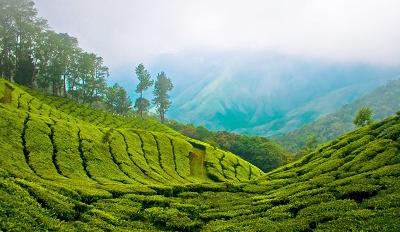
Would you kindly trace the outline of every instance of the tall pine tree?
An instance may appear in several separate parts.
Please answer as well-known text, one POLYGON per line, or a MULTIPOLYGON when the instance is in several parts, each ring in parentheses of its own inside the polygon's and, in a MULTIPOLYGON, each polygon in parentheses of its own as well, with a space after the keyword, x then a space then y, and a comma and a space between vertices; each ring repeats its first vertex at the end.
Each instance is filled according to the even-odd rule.
POLYGON ((169 99, 168 91, 170 91, 173 89, 173 85, 171 81, 166 75, 163 71, 157 75, 157 80, 156 80, 153 93, 154 95, 153 103, 155 104, 157 111, 159 114, 161 122, 164 122, 165 118, 165 114, 171 104, 171 102, 169 99))
POLYGON ((135 72, 139 81, 139 82, 136 88, 136 93, 140 94, 139 98, 136 99, 135 106, 134 106, 137 110, 141 117, 143 118, 143 113, 147 112, 150 106, 150 105, 149 101, 145 98, 143 96, 144 91, 145 91, 154 84, 152 79, 151 81, 151 77, 149 73, 145 68, 143 64, 140 64, 136 67, 135 72))

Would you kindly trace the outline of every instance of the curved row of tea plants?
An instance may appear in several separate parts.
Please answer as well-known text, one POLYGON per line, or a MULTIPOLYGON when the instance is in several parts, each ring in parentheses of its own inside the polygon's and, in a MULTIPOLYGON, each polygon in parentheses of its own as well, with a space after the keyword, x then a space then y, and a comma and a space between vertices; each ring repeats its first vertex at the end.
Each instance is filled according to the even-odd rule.
POLYGON ((73 231, 306 231, 400 231, 400 114, 342 136, 319 147, 313 152, 294 162, 264 174, 260 170, 230 153, 214 149, 206 144, 157 129, 163 126, 155 124, 156 130, 146 130, 137 126, 107 126, 97 123, 93 114, 104 114, 88 109, 83 113, 71 106, 55 105, 58 100, 48 104, 19 88, 6 82, 0 82, 0 144, 1 148, 0 171, 0 231, 37 231, 50 230, 73 231))

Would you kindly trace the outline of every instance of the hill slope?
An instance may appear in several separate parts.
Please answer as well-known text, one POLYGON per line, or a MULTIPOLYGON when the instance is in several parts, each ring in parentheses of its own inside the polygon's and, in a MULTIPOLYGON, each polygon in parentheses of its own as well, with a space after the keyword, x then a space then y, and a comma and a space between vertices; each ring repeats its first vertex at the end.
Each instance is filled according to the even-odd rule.
POLYGON ((33 91, 33 96, 24 90, 2 80, 3 98, 2 96, 2 121, 5 125, 3 132, 8 133, 12 132, 8 138, 13 149, 13 154, 23 153, 28 174, 32 172, 40 177, 62 179, 87 178, 92 182, 100 182, 104 181, 108 183, 119 182, 134 184, 179 183, 191 183, 197 179, 191 173, 199 172, 195 166, 191 166, 191 159, 200 158, 205 165, 199 167, 204 175, 198 180, 206 182, 211 178, 220 181, 228 179, 236 181, 241 178, 247 179, 251 168, 254 173, 260 174, 259 170, 233 154, 214 149, 206 144, 190 139, 155 121, 138 119, 131 117, 117 116, 107 112, 99 111, 63 98, 45 96, 33 91), (229 166, 234 164, 235 168, 229 166))
POLYGON ((258 167, 265 172, 269 171, 286 163, 293 158, 293 155, 273 140, 262 137, 242 135, 237 133, 224 131, 211 131, 202 126, 195 126, 192 124, 184 124, 173 120, 168 120, 167 125, 185 135, 191 138, 206 142, 220 148, 231 152, 240 156, 258 167))
MULTIPOLYGON (((153 131, 124 127, 118 117, 108 123, 121 126, 110 129, 90 124, 86 118, 101 119, 86 113, 80 105, 68 106, 61 104, 56 109, 48 106, 61 100, 54 99, 40 106, 42 102, 15 86, 2 82, 0 86, 1 144, 0 175, 0 231, 34 231, 51 230, 74 231, 155 231, 163 230, 184 231, 400 231, 400 123, 400 114, 350 133, 322 146, 297 161, 274 170, 256 179, 262 172, 239 159, 239 165, 231 160, 239 158, 231 154, 212 149, 207 145, 178 135, 174 136, 172 131, 162 132, 164 127, 155 125, 153 131), (205 161, 204 170, 200 159, 205 147, 205 161), (171 139, 173 146, 166 150, 167 139, 171 139), (189 152, 193 154, 187 161, 181 161, 189 152), (78 113, 65 114, 67 108, 78 113), (213 174, 204 176, 200 170, 213 174), (172 160, 176 160, 176 166, 170 164, 172 160), (80 120, 73 114, 82 115, 80 120), (247 171, 242 168, 247 165, 247 171)), ((104 117, 106 113, 96 112, 104 117)))
POLYGON ((344 106, 335 112, 327 115, 301 128, 288 133, 284 136, 276 137, 276 140, 286 148, 292 151, 297 151, 304 146, 309 135, 315 135, 319 142, 324 142, 334 138, 346 132, 353 130, 354 128, 352 121, 356 113, 361 107, 366 106, 370 107, 374 112, 374 120, 380 120, 391 115, 400 110, 400 84, 400 80, 391 80, 386 85, 377 88, 371 92, 349 104, 344 106))

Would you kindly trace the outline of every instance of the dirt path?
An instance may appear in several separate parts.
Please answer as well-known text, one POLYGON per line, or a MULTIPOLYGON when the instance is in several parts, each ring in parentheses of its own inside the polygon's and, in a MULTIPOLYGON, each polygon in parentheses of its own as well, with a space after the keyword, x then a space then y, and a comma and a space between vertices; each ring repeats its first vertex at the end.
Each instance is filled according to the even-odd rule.
POLYGON ((199 178, 203 179, 206 178, 205 171, 204 163, 205 157, 205 149, 197 148, 199 147, 194 147, 192 151, 189 153, 190 165, 190 176, 199 178))
POLYGON ((13 87, 6 83, 5 86, 4 94, 2 98, 0 99, 0 103, 8 104, 11 103, 12 99, 12 94, 11 94, 13 90, 13 87))

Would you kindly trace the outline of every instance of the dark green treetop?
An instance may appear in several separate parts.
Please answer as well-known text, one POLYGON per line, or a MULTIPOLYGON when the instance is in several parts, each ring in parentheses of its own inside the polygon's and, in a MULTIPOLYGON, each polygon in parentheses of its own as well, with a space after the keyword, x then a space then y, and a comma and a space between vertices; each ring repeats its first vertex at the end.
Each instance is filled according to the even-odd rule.
POLYGON ((356 126, 360 127, 371 124, 373 121, 372 117, 373 115, 373 111, 368 107, 365 106, 361 108, 360 109, 357 113, 354 119, 353 118, 353 122, 356 126))
POLYGON ((159 114, 161 122, 164 122, 165 116, 166 111, 167 111, 171 104, 171 102, 169 99, 168 91, 170 91, 173 89, 173 85, 171 81, 166 75, 163 71, 157 75, 157 80, 156 80, 153 92, 154 95, 153 102, 155 104, 157 111, 159 114))
POLYGON ((135 72, 139 81, 139 82, 136 88, 136 93, 140 94, 135 103, 135 107, 140 115, 143 117, 143 113, 148 111, 148 109, 150 105, 149 101, 145 98, 143 96, 144 91, 145 91, 154 84, 153 80, 151 80, 151 76, 142 63, 135 68, 135 72))
POLYGON ((113 86, 108 88, 106 92, 105 99, 105 101, 110 110, 120 114, 124 114, 128 112, 130 108, 131 104, 131 100, 130 100, 128 95, 124 88, 118 85, 119 84, 114 84, 113 86))

